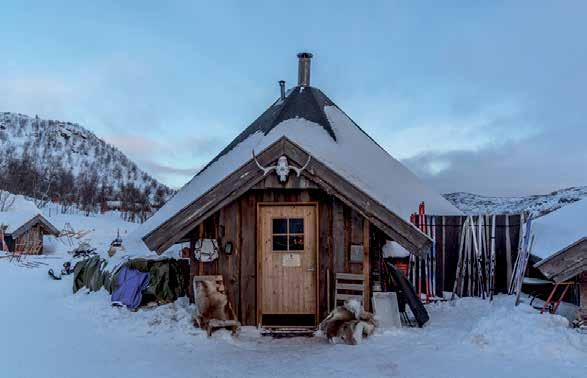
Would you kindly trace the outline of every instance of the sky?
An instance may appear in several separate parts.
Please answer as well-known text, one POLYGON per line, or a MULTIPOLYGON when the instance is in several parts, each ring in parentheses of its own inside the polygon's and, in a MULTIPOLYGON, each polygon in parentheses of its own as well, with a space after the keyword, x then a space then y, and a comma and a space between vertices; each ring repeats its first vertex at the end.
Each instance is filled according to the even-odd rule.
POLYGON ((149 173, 170 186, 179 188, 279 96, 278 80, 285 79, 288 87, 297 84, 297 52, 312 51, 312 85, 321 89, 383 147, 439 192, 467 191, 487 195, 520 195, 544 193, 568 186, 587 185, 587 129, 585 92, 587 88, 587 3, 579 1, 499 1, 487 2, 349 1, 211 1, 102 1, 96 2, 3 0, 0 6, 0 110, 80 123, 127 154, 149 173))

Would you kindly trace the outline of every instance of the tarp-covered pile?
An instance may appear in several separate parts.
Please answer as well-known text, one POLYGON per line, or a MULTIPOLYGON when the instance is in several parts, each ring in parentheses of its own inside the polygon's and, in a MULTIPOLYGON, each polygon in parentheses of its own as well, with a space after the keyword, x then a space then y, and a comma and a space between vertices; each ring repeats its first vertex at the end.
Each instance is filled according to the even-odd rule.
POLYGON ((161 303, 173 302, 178 298, 187 295, 188 280, 182 267, 181 260, 169 259, 149 259, 139 258, 129 260, 111 270, 107 268, 108 262, 99 256, 95 256, 77 263, 74 268, 73 289, 74 293, 84 287, 92 291, 97 291, 104 287, 111 294, 119 288, 121 280, 119 276, 130 269, 149 274, 148 284, 142 292, 142 303, 154 301, 161 303))

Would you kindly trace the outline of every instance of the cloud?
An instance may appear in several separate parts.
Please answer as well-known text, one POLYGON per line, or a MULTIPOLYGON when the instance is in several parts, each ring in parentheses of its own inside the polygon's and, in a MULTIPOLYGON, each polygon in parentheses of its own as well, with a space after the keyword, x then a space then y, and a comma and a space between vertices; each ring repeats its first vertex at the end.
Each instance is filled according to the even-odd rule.
POLYGON ((138 162, 141 168, 145 170, 161 181, 173 187, 180 187, 192 177, 215 155, 226 142, 220 137, 203 135, 173 138, 165 137, 156 138, 144 135, 124 134, 113 134, 105 138, 108 142, 116 146, 130 157, 138 162), (186 164, 188 168, 183 168, 186 164))
POLYGON ((464 191, 488 195, 514 196, 545 193, 565 187, 587 185, 586 165, 584 148, 580 139, 570 138, 549 132, 518 141, 499 146, 490 146, 477 151, 426 152, 402 161, 420 177, 429 183, 438 191, 442 193, 460 191, 464 191), (565 151, 564 155, 558 152, 565 151))
POLYGON ((153 73, 153 68, 128 56, 119 54, 110 56, 63 75, 38 72, 0 72, 0 111, 11 111, 53 119, 76 122, 93 131, 99 137, 117 147, 135 161, 140 162, 141 168, 169 185, 177 186, 188 180, 194 173, 194 169, 171 167, 201 166, 213 157, 227 141, 226 134, 231 132, 219 120, 207 121, 205 116, 196 114, 173 100, 174 96, 162 95, 161 90, 166 88, 161 78, 153 73))
MULTIPOLYGON (((334 22, 318 40, 312 28, 297 31, 288 37, 263 38, 265 49, 259 47, 259 42, 274 25, 243 22, 244 9, 231 15, 222 32, 195 42, 182 37, 199 34, 189 27, 207 28, 218 23, 208 16, 203 22, 167 24, 161 33, 122 33, 115 28, 106 34, 99 25, 88 24, 84 32, 91 30, 105 40, 76 52, 59 38, 62 27, 72 27, 71 23, 57 24, 47 36, 57 42, 48 55, 36 52, 48 46, 46 39, 28 38, 25 50, 12 39, 16 47, 0 71, 0 109, 81 123, 115 145, 169 185, 179 186, 206 162, 266 108, 277 93, 277 79, 295 80, 295 62, 291 50, 311 40, 316 53, 312 79, 378 142, 441 191, 474 191, 486 194, 522 194, 548 191, 563 186, 585 184, 586 155, 580 141, 587 139, 584 92, 587 87, 587 45, 580 39, 585 35, 584 4, 577 2, 572 6, 556 4, 535 6, 504 4, 436 9, 417 7, 337 9, 337 20, 349 18, 356 21, 353 28, 334 22), (234 40, 235 31, 249 37, 234 40)), ((328 7, 314 10, 317 15, 332 13, 328 7)), ((36 29, 14 30, 25 37, 36 29)), ((183 6, 181 16, 195 17, 183 6)), ((286 21, 296 19, 293 13, 284 15, 286 21)), ((264 13, 254 12, 254 17, 264 17, 264 13)), ((118 13, 125 21, 129 15, 118 13)))
POLYGON ((199 166, 191 168, 181 168, 157 163, 156 161, 148 160, 142 160, 141 165, 159 179, 166 183, 171 187, 175 189, 179 188, 195 175, 203 166, 199 166))

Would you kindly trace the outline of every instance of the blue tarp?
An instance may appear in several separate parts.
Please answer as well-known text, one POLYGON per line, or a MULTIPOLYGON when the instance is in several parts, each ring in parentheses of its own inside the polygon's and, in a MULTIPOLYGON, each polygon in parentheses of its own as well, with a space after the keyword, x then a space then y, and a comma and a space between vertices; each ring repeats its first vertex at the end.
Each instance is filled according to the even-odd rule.
POLYGON ((147 287, 149 283, 149 273, 143 272, 123 266, 118 274, 118 287, 113 292, 111 298, 112 302, 119 302, 125 305, 129 308, 134 309, 138 308, 141 304, 142 297, 142 293, 147 287))

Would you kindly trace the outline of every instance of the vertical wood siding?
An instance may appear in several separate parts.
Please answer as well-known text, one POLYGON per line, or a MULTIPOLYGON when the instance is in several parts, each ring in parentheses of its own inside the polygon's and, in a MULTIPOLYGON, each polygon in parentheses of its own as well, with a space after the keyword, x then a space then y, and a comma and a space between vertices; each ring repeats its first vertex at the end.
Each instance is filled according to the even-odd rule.
MULTIPOLYGON (((258 187, 250 190, 206 220, 203 225, 204 237, 219 239, 221 247, 227 242, 233 243, 233 253, 229 257, 220 250, 218 261, 200 264, 191 258, 190 275, 197 275, 199 267, 202 264, 202 274, 219 274, 223 276, 228 298, 241 322, 246 325, 257 325, 257 289, 257 203, 262 202, 317 202, 319 231, 317 238, 319 244, 318 253, 319 262, 318 277, 319 290, 318 295, 318 311, 322 320, 333 306, 334 273, 352 273, 365 274, 370 282, 372 272, 378 270, 378 255, 386 238, 384 234, 355 211, 334 197, 306 183, 307 189, 282 189, 264 186, 262 182, 258 187), (353 244, 365 246, 363 263, 350 263, 350 249, 353 244), (219 229, 224 229, 224 236, 220 238, 219 229), (326 287, 330 287, 330 296, 326 287)), ((461 216, 436 216, 435 221, 437 262, 436 267, 437 282, 436 287, 437 292, 450 291, 454 283, 460 231, 465 218, 461 216)), ((505 216, 498 216, 496 222, 497 286, 500 291, 507 287, 505 267, 505 216)), ((510 239, 513 262, 516 256, 519 224, 519 216, 510 216, 510 239)), ((192 252, 199 233, 194 230, 190 235, 192 252)), ((430 227, 432 217, 426 217, 430 227)), ((269 182, 274 187, 277 183, 269 182)))

